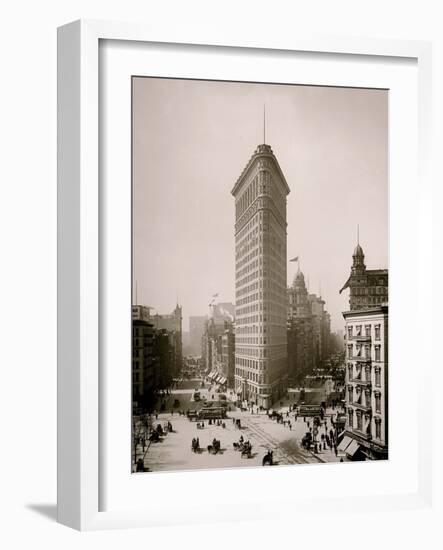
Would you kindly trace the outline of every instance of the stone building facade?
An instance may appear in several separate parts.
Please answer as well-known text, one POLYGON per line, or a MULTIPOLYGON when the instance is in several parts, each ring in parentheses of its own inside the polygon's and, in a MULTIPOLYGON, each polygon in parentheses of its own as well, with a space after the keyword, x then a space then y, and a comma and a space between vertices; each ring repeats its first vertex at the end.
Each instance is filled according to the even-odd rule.
POLYGON ((345 284, 340 291, 341 294, 346 288, 350 289, 349 299, 350 311, 374 307, 388 302, 388 269, 366 270, 365 257, 361 246, 358 243, 353 254, 353 262, 350 275, 345 284))
POLYGON ((286 212, 287 196, 290 190, 277 160, 270 146, 263 144, 258 146, 233 188, 232 193, 235 199, 235 288, 236 292, 235 367, 235 387, 239 398, 267 408, 286 390, 287 379, 287 304, 286 281, 287 257, 287 229, 286 212))
POLYGON ((357 245, 353 255, 353 264, 350 277, 343 288, 350 288, 350 310, 343 313, 345 321, 345 338, 346 360, 345 391, 346 423, 345 434, 340 446, 351 459, 388 459, 388 340, 389 329, 388 320, 388 270, 366 270, 364 263, 364 255, 361 246, 357 245))
POLYGON ((303 273, 298 269, 291 287, 287 289, 288 297, 288 372, 291 382, 295 384, 303 383, 304 376, 312 374, 315 368, 321 368, 329 357, 331 352, 330 345, 331 336, 330 329, 330 315, 325 309, 325 301, 314 293, 308 293, 303 273))

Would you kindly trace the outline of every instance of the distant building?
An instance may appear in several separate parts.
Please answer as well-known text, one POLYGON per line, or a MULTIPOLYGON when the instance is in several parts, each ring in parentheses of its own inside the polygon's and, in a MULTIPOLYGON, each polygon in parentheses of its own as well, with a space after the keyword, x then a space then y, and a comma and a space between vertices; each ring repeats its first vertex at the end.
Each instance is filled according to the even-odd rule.
POLYGON ((308 299, 308 294, 303 273, 299 269, 294 278, 292 286, 287 290, 288 296, 288 332, 287 336, 288 346, 288 373, 291 383, 296 384, 301 384, 305 376, 310 375, 316 365, 315 358, 314 317, 311 311, 311 305, 308 299))
POLYGON ((205 328, 205 324, 207 320, 207 315, 203 316, 189 316, 189 326, 190 330, 189 335, 190 339, 189 346, 189 350, 191 355, 201 355, 202 343, 202 339, 205 328))
POLYGON ((183 365, 183 351, 182 328, 182 307, 177 304, 175 310, 170 314, 156 314, 151 316, 150 319, 154 326, 157 330, 162 329, 173 335, 174 341, 175 356, 174 359, 174 376, 179 376, 183 365))
POLYGON ((258 146, 232 189, 235 200, 235 223, 236 301, 235 316, 236 320, 235 339, 235 387, 239 398, 267 408, 281 396, 287 385, 287 298, 286 294, 287 240, 286 198, 290 190, 277 160, 270 146, 263 144, 258 146))
POLYGON ((331 321, 330 314, 325 309, 325 301, 320 297, 314 294, 309 294, 308 299, 311 306, 311 311, 314 318, 314 329, 315 351, 315 361, 318 366, 323 366, 325 361, 329 358, 331 351, 330 347, 331 331, 330 327, 331 321))
POLYGON ((341 294, 343 290, 350 288, 349 301, 350 311, 371 308, 388 302, 388 269, 367 270, 365 264, 365 257, 361 246, 358 243, 353 254, 353 262, 350 276, 340 291, 341 294))
POLYGON ((206 321, 202 341, 202 358, 207 376, 215 382, 225 385, 233 378, 233 367, 232 360, 235 340, 234 331, 234 307, 232 303, 211 304, 211 313, 209 317, 206 321))
POLYGON ((222 353, 222 357, 221 364, 222 362, 223 375, 227 380, 227 387, 234 389, 235 363, 235 338, 234 327, 232 326, 224 332, 221 338, 222 353))
POLYGON ((155 331, 153 326, 149 321, 149 309, 142 306, 133 306, 132 311, 132 398, 134 406, 139 407, 149 407, 153 402, 156 386, 154 351, 154 343, 155 331))
POLYGON ((344 438, 340 446, 350 458, 357 459, 367 458, 374 459, 388 459, 388 280, 388 270, 365 270, 363 249, 358 245, 354 252, 352 274, 343 288, 350 288, 350 310, 343 313, 345 324, 346 367, 345 384, 346 425, 344 438))
POLYGON ((311 374, 313 370, 324 366, 325 362, 330 356, 331 352, 330 315, 325 309, 325 301, 314 293, 308 294, 303 273, 298 269, 291 287, 287 288, 288 300, 288 371, 292 383, 302 383, 305 376, 311 374))
POLYGON ((182 341, 181 318, 181 307, 177 306, 173 313, 169 315, 152 315, 150 306, 132 305, 132 393, 134 406, 150 410, 155 403, 156 395, 159 390, 168 388, 181 370, 182 362, 182 341))
POLYGON ((155 334, 153 342, 153 353, 155 369, 155 383, 157 391, 169 388, 172 384, 174 378, 177 374, 176 367, 176 360, 177 354, 176 345, 177 341, 174 333, 164 329, 155 330, 155 334))
POLYGON ((342 330, 336 330, 335 332, 331 333, 330 345, 332 354, 342 353, 344 350, 344 331, 342 330))

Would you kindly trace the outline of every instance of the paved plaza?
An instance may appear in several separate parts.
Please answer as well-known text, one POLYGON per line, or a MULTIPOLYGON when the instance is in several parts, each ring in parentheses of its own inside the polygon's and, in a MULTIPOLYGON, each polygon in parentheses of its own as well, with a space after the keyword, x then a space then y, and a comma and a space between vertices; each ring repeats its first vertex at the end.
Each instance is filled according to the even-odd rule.
MULTIPOLYGON (((289 411, 289 401, 287 400, 274 409, 283 414, 286 426, 270 418, 266 413, 254 410, 240 411, 230 402, 231 409, 224 421, 225 427, 204 421, 204 428, 198 430, 196 421, 190 421, 185 415, 181 415, 172 408, 158 414, 158 418, 153 421, 154 425, 172 423, 172 431, 163 436, 160 441, 151 443, 144 454, 142 445, 137 446, 138 458, 144 456, 144 464, 147 471, 164 471, 262 466, 262 460, 267 451, 272 450, 275 464, 280 465, 336 462, 347 458, 335 454, 334 449, 322 449, 316 454, 303 448, 301 444, 301 439, 312 425, 312 418, 295 417, 294 413, 289 411), (241 436, 252 444, 251 458, 242 457, 240 452, 234 449, 234 443, 238 442, 241 436), (211 444, 214 438, 221 441, 221 452, 214 455, 207 450, 207 446, 211 444), (200 452, 194 453, 191 447, 192 438, 199 438, 200 452), (236 426, 235 419, 241 420, 241 430, 236 426)), ((193 390, 188 383, 186 388, 176 388, 167 399, 168 404, 178 398, 186 408, 196 408, 199 403, 195 403, 192 398, 193 390)), ((329 411, 319 429, 317 439, 320 440, 321 434, 327 434, 332 427, 331 418, 333 411, 329 411)), ((215 388, 200 389, 202 397, 216 398, 215 388)))

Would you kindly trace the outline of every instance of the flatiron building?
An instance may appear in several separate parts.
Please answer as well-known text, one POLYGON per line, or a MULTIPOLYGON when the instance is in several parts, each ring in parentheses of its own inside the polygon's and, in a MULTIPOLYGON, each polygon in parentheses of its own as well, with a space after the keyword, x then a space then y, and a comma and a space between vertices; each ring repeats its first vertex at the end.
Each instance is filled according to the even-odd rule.
POLYGON ((287 381, 287 227, 286 213, 287 197, 290 190, 276 157, 269 145, 263 144, 258 146, 233 188, 232 193, 235 199, 235 288, 236 294, 235 315, 236 319, 235 336, 235 388, 238 398, 268 409, 285 390, 287 381))

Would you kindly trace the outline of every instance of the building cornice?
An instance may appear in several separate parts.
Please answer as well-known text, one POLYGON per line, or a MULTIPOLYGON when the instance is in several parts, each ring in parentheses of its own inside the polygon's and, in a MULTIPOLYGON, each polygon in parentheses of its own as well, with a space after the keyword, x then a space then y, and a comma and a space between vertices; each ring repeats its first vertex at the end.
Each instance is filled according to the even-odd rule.
POLYGON ((349 317, 363 317, 369 315, 377 314, 386 315, 388 314, 388 304, 382 304, 382 305, 375 307, 365 309, 353 310, 342 312, 342 314, 345 319, 349 317))

